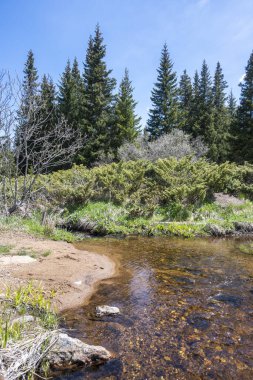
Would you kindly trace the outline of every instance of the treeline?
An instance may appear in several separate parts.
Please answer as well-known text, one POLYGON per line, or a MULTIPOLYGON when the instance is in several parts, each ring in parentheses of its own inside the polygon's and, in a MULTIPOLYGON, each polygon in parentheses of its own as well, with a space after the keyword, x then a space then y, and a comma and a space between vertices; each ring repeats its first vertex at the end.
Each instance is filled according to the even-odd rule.
POLYGON ((34 114, 27 105, 38 103, 38 107, 31 107, 40 113, 40 130, 42 135, 54 129, 56 120, 63 118, 76 133, 76 139, 80 139, 81 143, 77 154, 72 158, 72 163, 82 163, 89 167, 100 161, 106 161, 109 156, 111 160, 116 161, 120 160, 119 151, 125 143, 138 144, 138 138, 142 133, 147 141, 153 141, 178 129, 189 135, 191 139, 200 139, 206 145, 208 158, 219 163, 229 160, 241 163, 247 161, 253 163, 253 52, 250 57, 246 68, 244 80, 241 84, 241 93, 240 102, 238 106, 232 92, 227 95, 227 85, 219 61, 212 79, 207 63, 203 62, 200 74, 197 70, 192 80, 185 70, 179 80, 174 70, 166 43, 163 48, 156 82, 152 91, 151 98, 152 104, 146 126, 141 127, 141 120, 136 113, 136 102, 133 95, 133 88, 127 68, 116 92, 116 82, 106 64, 106 48, 99 26, 97 26, 94 35, 90 37, 83 67, 80 68, 76 57, 72 63, 68 61, 57 87, 49 76, 44 75, 40 83, 34 60, 33 51, 29 52, 25 66, 21 105, 19 115, 19 136, 22 136, 22 123, 33 122, 34 114))

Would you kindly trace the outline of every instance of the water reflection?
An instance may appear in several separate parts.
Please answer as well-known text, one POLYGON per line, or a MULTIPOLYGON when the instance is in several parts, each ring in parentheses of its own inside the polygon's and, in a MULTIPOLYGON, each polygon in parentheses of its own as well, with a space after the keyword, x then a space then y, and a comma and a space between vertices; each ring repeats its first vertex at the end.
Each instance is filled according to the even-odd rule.
POLYGON ((104 366, 84 370, 74 374, 62 375, 58 379, 194 379, 253 379, 253 256, 241 254, 238 250, 238 240, 219 240, 199 239, 193 240, 133 238, 122 240, 105 239, 85 241, 80 244, 82 248, 112 255, 122 263, 119 275, 111 280, 104 281, 88 305, 66 314, 66 324, 73 329, 72 334, 89 343, 103 345, 115 353, 116 358, 104 366), (121 316, 98 319, 94 317, 94 308, 100 304, 107 304, 119 307, 122 312, 121 316))

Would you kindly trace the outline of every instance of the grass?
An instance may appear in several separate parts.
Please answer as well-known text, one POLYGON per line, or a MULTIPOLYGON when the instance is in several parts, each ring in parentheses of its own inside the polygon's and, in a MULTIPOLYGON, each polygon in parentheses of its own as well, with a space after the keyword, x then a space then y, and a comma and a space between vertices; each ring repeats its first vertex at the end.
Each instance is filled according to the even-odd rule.
POLYGON ((243 253, 251 255, 253 255, 253 243, 250 243, 246 244, 240 244, 239 246, 239 250, 243 253))
POLYGON ((48 366, 45 357, 51 346, 56 342, 57 338, 59 321, 57 316, 51 305, 51 300, 54 295, 54 291, 47 295, 41 286, 35 286, 31 281, 27 285, 23 285, 15 289, 8 287, 5 294, 1 299, 0 304, 1 309, 0 326, 0 348, 1 354, 0 367, 0 371, 4 378, 13 379, 26 379, 47 378, 48 366), (28 315, 35 317, 32 321, 26 322, 22 317, 28 315), (43 377, 35 375, 38 370, 43 377))
MULTIPOLYGON (((34 236, 43 237, 51 240, 62 241, 73 242, 78 239, 74 234, 64 229, 56 228, 53 224, 49 225, 41 225, 41 217, 40 213, 35 212, 30 218, 23 218, 19 216, 14 215, 9 217, 0 217, 0 231, 10 231, 25 232, 34 236)), ((2 252, 0 247, 0 254, 8 252, 2 252)))
POLYGON ((33 258, 36 258, 38 254, 33 250, 29 248, 21 248, 16 254, 16 255, 21 256, 29 256, 33 258))
POLYGON ((41 224, 39 215, 38 214, 34 214, 31 219, 23 219, 22 223, 25 231, 35 236, 45 237, 46 238, 57 241, 62 241, 73 242, 77 239, 76 238, 74 234, 64 229, 57 228, 54 226, 50 225, 50 226, 41 224))
MULTIPOLYGON (((179 236, 185 237, 204 236, 208 234, 206 226, 211 224, 219 227, 225 230, 233 230, 235 222, 253 222, 253 203, 247 200, 243 204, 235 205, 222 206, 215 203, 206 203, 199 207, 188 206, 176 203, 172 203, 168 205, 156 207, 153 213, 149 214, 143 206, 142 211, 136 210, 133 217, 133 210, 128 204, 116 205, 111 202, 91 202, 82 206, 75 207, 70 210, 65 212, 65 221, 74 225, 79 219, 84 219, 94 224, 93 233, 99 235, 111 234, 118 235, 138 234, 151 236, 156 235, 179 236)), ((35 236, 44 237, 54 240, 61 240, 69 242, 75 242, 78 238, 73 233, 64 229, 55 227, 56 221, 52 216, 45 225, 41 224, 41 213, 34 213, 31 218, 22 218, 14 216, 0 219, 0 230, 14 230, 23 231, 35 236)), ((45 257, 50 253, 45 252, 41 254, 45 257)), ((0 245, 0 253, 5 254, 4 250, 9 248, 4 248, 2 253, 0 245)), ((31 251, 29 255, 34 255, 31 251)))
POLYGON ((41 286, 35 286, 31 281, 27 285, 18 287, 17 289, 12 289, 11 287, 7 287, 5 295, 1 299, 0 335, 0 342, 1 348, 5 348, 10 341, 17 341, 23 337, 28 326, 20 321, 12 324, 12 320, 17 319, 17 317, 27 314, 34 316, 36 318, 36 322, 45 329, 50 330, 55 329, 58 325, 58 318, 56 314, 52 309, 51 300, 54 295, 53 291, 48 294, 47 298, 44 290, 41 286))
POLYGON ((189 237, 198 236, 204 236, 208 235, 206 228, 207 225, 214 224, 226 230, 233 229, 235 222, 253 222, 253 203, 246 200, 244 204, 223 206, 213 203, 207 203, 195 209, 191 206, 186 206, 174 203, 163 207, 157 207, 152 215, 145 217, 143 216, 131 217, 131 211, 126 207, 113 204, 109 202, 94 202, 77 208, 66 216, 66 220, 74 223, 83 218, 95 224, 94 232, 99 234, 100 232, 108 234, 126 234, 161 235, 189 237))
POLYGON ((14 246, 8 245, 0 245, 0 254, 9 254, 11 251, 13 247, 14 246))
POLYGON ((36 251, 35 251, 31 248, 27 248, 23 247, 17 251, 12 251, 14 247, 15 246, 7 245, 0 245, 0 255, 10 255, 25 256, 29 256, 33 258, 44 257, 48 257, 51 253, 51 251, 50 250, 46 250, 42 252, 36 251))

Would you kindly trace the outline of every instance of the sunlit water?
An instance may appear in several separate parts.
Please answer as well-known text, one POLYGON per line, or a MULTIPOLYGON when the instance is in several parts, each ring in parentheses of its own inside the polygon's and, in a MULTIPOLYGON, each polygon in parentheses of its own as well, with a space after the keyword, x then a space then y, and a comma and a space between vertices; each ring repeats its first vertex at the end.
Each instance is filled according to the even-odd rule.
POLYGON ((91 344, 101 345, 115 353, 115 358, 105 365, 72 373, 62 375, 57 379, 173 379, 211 379, 234 380, 253 379, 253 256, 240 253, 238 246, 242 241, 232 240, 215 240, 203 239, 187 240, 163 238, 130 238, 122 240, 107 239, 95 240, 86 240, 78 244, 80 248, 108 254, 120 261, 120 269, 117 277, 102 283, 88 305, 66 313, 66 325, 73 329, 71 334, 91 344), (95 306, 103 304, 120 307, 122 315, 115 317, 105 317, 98 319, 94 315, 95 306))

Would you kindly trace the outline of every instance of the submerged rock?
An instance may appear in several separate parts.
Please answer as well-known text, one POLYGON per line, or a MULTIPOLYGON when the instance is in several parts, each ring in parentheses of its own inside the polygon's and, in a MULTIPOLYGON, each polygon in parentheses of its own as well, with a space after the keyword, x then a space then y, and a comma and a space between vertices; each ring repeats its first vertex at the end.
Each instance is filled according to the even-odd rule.
POLYGON ((210 325, 210 321, 204 316, 196 314, 187 317, 187 322, 195 328, 201 330, 206 330, 210 325))
POLYGON ((51 349, 47 355, 46 359, 50 364, 51 369, 59 369, 78 366, 94 365, 101 364, 109 360, 112 356, 110 352, 101 346, 97 346, 89 345, 84 343, 78 339, 72 338, 67 335, 63 333, 59 333, 58 339, 51 349))
POLYGON ((96 309, 96 315, 98 316, 111 315, 115 315, 120 314, 120 311, 118 307, 114 307, 105 305, 101 306, 97 306, 96 309))
POLYGON ((216 301, 217 301, 232 305, 234 307, 240 307, 243 301, 243 299, 241 297, 233 295, 227 294, 219 294, 213 297, 216 301))

